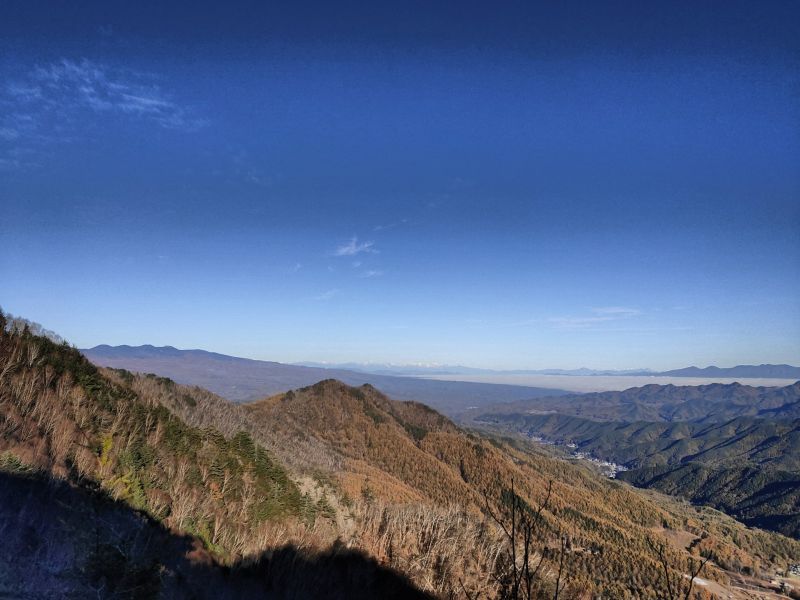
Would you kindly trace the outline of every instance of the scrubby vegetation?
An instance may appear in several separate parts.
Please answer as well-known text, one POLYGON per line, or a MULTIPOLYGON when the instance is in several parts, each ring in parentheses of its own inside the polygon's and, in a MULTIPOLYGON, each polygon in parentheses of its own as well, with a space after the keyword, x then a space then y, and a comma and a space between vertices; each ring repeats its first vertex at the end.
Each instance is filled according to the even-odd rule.
MULTIPOLYGON (((240 592, 268 584, 297 594, 307 582, 288 566, 280 574, 277 565, 302 564, 317 587, 344 586, 351 566, 376 585, 411 585, 395 574, 404 573, 421 593, 442 597, 505 598, 524 588, 536 591, 531 597, 653 599, 666 597, 658 582, 682 579, 688 558, 709 557, 703 576, 725 586, 731 569, 759 571, 786 567, 800 552, 800 544, 781 537, 747 529, 717 513, 698 513, 690 507, 649 497, 625 485, 599 478, 589 471, 545 455, 524 443, 481 437, 464 431, 422 404, 394 402, 370 386, 355 388, 330 380, 245 406, 231 404, 204 390, 179 385, 163 377, 97 369, 73 348, 30 332, 0 327, 0 470, 14 481, 40 481, 31 485, 62 486, 54 497, 72 494, 109 515, 108 521, 128 542, 111 551, 116 536, 103 532, 91 553, 85 535, 72 540, 37 522, 30 525, 43 543, 62 538, 62 554, 84 565, 72 574, 92 589, 109 591, 110 580, 131 581, 131 588, 163 595, 180 574, 203 573, 209 582, 205 595, 212 594, 221 577, 240 592), (526 549, 517 554, 518 540, 504 531, 509 505, 517 516, 530 514, 527 507, 539 507, 526 549), (535 587, 508 582, 526 581, 531 567, 537 569, 535 587), (168 555, 137 539, 161 539, 168 555)), ((24 539, 25 508, 10 505, 1 526, 24 539)), ((63 517, 61 521, 93 523, 91 507, 63 517)), ((691 597, 710 597, 711 590, 697 587, 691 597)))
MULTIPOLYGON (((12 334, 4 331, 0 340, 0 427, 4 469, 19 469, 21 464, 79 483, 90 483, 174 529, 196 534, 217 555, 228 560, 259 550, 271 521, 293 518, 312 522, 319 512, 316 504, 303 495, 282 466, 244 430, 227 437, 213 427, 199 428, 188 425, 159 402, 103 375, 76 350, 23 330, 12 334)), ((153 384, 168 389, 176 388, 171 381, 152 377, 153 384)))
MULTIPOLYGON (((187 416, 219 412, 249 428, 255 439, 274 441, 277 453, 286 447, 288 460, 295 458, 294 468, 301 471, 332 470, 342 495, 356 500, 355 505, 383 505, 391 515, 393 506, 412 503, 420 514, 436 515, 435 507, 457 503, 464 520, 475 531, 491 532, 489 537, 474 538, 469 547, 481 547, 484 557, 474 590, 500 590, 494 578, 504 545, 486 512, 484 492, 488 492, 493 506, 502 506, 500 490, 517 480, 519 496, 535 505, 552 479, 554 496, 543 518, 541 548, 548 553, 547 581, 551 579, 562 535, 570 542, 563 562, 567 590, 579 588, 601 590, 614 597, 660 597, 656 582, 661 579, 661 563, 650 547, 650 537, 661 535, 665 524, 673 531, 682 531, 689 540, 686 545, 666 548, 673 575, 680 576, 686 571, 687 545, 697 539, 692 552, 714 552, 718 559, 763 570, 773 559, 784 565, 800 548, 797 542, 746 529, 717 513, 697 514, 693 508, 675 502, 664 506, 645 499, 627 486, 597 477, 586 470, 552 458, 517 440, 486 439, 466 433, 436 413, 411 403, 392 402, 371 387, 351 388, 333 380, 227 411, 228 403, 205 395, 197 410, 185 409, 187 416), (409 422, 426 429, 422 440, 408 432, 409 422)), ((389 552, 385 543, 378 544, 357 532, 352 540, 407 572, 410 563, 403 557, 419 555, 415 543, 397 545, 389 552)), ((451 565, 451 576, 434 591, 462 595, 459 572, 465 559, 445 543, 439 564, 451 565)), ((411 530, 398 521, 399 534, 388 529, 384 538, 411 540, 411 530)), ((726 575, 709 564, 710 576, 725 582, 726 575)))

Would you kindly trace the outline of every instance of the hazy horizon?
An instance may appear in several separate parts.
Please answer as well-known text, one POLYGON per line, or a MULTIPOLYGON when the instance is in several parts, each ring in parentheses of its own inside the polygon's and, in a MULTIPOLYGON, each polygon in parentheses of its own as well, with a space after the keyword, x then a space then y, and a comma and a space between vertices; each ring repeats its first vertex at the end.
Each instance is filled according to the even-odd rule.
POLYGON ((696 386, 715 383, 724 384, 738 383, 754 387, 784 387, 795 383, 796 379, 772 378, 692 377, 640 376, 612 376, 594 375, 590 376, 570 375, 507 375, 499 374, 475 375, 454 374, 425 376, 430 379, 476 383, 489 383, 558 389, 578 393, 618 391, 650 385, 696 386))
MULTIPOLYGON (((672 370, 671 368, 655 369, 648 367, 634 367, 618 369, 597 369, 583 365, 564 367, 543 366, 515 369, 489 369, 481 365, 460 365, 441 363, 427 363, 421 362, 409 363, 355 362, 319 361, 301 361, 289 362, 276 359, 253 356, 234 356, 238 358, 272 362, 279 362, 284 364, 317 366, 325 368, 387 367, 402 368, 438 369, 459 368, 479 370, 494 370, 502 377, 519 377, 523 378, 530 375, 513 373, 514 371, 537 370, 551 370, 578 371, 584 369, 592 371, 653 371, 655 375, 642 375, 641 379, 653 377, 660 371, 672 370)), ((225 354, 209 348, 178 348, 172 345, 156 346, 149 344, 134 345, 128 344, 111 345, 106 343, 82 348, 90 351, 103 346, 118 347, 137 347, 170 348, 181 351, 196 351, 225 354)), ((698 385, 687 381, 692 379, 725 382, 733 378, 725 378, 683 377, 679 378, 665 376, 661 379, 685 381, 684 385, 698 385)), ((744 365, 742 363, 728 365, 712 364, 682 365, 674 368, 696 367, 701 368, 710 367, 729 368, 744 365)), ((793 382, 793 379, 781 378, 762 378, 748 378, 754 380, 780 382, 793 382)), ((475 377, 477 382, 483 377, 492 377, 492 374, 459 374, 468 378, 458 380, 469 381, 468 377, 475 377)), ((565 376, 580 377, 580 375, 554 374, 535 374, 534 377, 560 377, 565 376)), ((442 379, 455 373, 446 373, 430 377, 442 379)), ((763 383, 757 385, 780 385, 777 383, 763 383)), ((786 363, 778 364, 789 366, 797 366, 786 363)), ((592 378, 603 377, 592 374, 592 378)), ((625 377, 629 380, 636 377, 625 377)))
POLYGON ((689 365, 800 364, 800 107, 797 97, 800 62, 798 3, 685 2, 639 5, 594 2, 474 4, 454 8, 422 2, 398 12, 383 2, 364 7, 322 3, 180 7, 171 3, 47 5, 10 1, 0 24, 0 186, 3 211, 0 306, 52 329, 82 348, 104 343, 170 345, 269 360, 464 364, 494 369, 569 368, 668 370, 689 365))

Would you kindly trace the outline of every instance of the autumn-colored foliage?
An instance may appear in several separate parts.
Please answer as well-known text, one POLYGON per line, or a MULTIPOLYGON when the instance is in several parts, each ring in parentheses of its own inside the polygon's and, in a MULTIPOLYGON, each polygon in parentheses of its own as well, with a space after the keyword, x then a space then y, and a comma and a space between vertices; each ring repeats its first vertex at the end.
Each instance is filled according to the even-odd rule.
MULTIPOLYGON (((443 597, 502 597, 516 556, 497 519, 512 492, 516 507, 537 506, 536 535, 524 556, 537 564, 538 589, 549 598, 555 589, 561 599, 598 597, 655 599, 665 597, 658 581, 683 577, 689 556, 709 558, 703 576, 724 586, 731 572, 748 569, 752 573, 783 567, 800 553, 800 544, 781 536, 748 529, 715 511, 701 510, 611 480, 517 442, 468 433, 423 404, 394 402, 369 385, 355 388, 330 380, 247 405, 234 405, 206 391, 179 385, 163 377, 96 368, 74 349, 26 330, 10 332, 0 327, 0 470, 13 475, 42 473, 82 489, 99 491, 172 531, 195 539, 215 564, 237 565, 236 569, 262 564, 260 557, 284 547, 325 554, 332 548, 352 549, 373 558, 380 567, 405 574, 420 590, 443 597)), ((698 587, 691 594, 699 599, 711 593, 698 587)))

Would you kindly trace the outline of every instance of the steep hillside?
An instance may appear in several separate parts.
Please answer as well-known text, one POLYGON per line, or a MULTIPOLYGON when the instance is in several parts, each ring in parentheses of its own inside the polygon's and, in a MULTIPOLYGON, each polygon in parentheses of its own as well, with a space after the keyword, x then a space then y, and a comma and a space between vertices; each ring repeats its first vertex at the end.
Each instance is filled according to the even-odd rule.
MULTIPOLYGON (((122 382, 115 382, 105 376, 75 350, 34 336, 3 336, 0 351, 2 366, 2 432, 0 454, 7 453, 22 464, 71 481, 92 481, 113 499, 119 499, 174 528, 195 533, 222 555, 241 556, 256 549, 251 540, 264 522, 285 517, 307 518, 302 494, 281 466, 243 430, 227 438, 213 428, 198 429, 187 425, 159 403, 142 396, 122 382)), ((193 402, 188 395, 180 400, 193 402)))
POLYGON ((172 531, 121 501, 115 501, 100 491, 84 485, 77 486, 30 471, 10 471, 0 467, 0 529, 3 533, 3 542, 0 546, 0 598, 105 598, 140 600, 152 598, 234 600, 242 598, 311 599, 339 600, 383 598, 395 600, 432 600, 431 596, 420 591, 404 576, 382 565, 359 550, 335 545, 321 551, 289 545, 273 547, 258 555, 223 566, 198 538, 172 531))
POLYGON ((423 596, 460 597, 465 588, 485 598, 501 594, 509 576, 512 544, 489 514, 504 520, 509 501, 526 513, 541 505, 532 556, 544 565, 536 580, 537 597, 584 598, 599 594, 609 598, 663 598, 662 555, 674 582, 684 584, 688 557, 710 557, 697 598, 725 589, 742 568, 756 574, 785 568, 800 552, 799 544, 780 536, 748 529, 716 512, 696 510, 650 496, 524 445, 471 435, 423 404, 394 402, 370 386, 353 388, 331 380, 245 406, 230 403, 204 390, 182 386, 164 378, 95 368, 73 349, 27 333, 0 335, 0 463, 9 491, 0 514, 5 539, 13 541, 0 549, 0 568, 13 575, 3 580, 7 593, 53 596, 126 585, 118 597, 142 597, 145 589, 162 598, 179 589, 178 596, 225 597, 215 587, 222 576, 229 594, 242 598, 270 588, 276 597, 310 597, 311 587, 327 597, 423 596), (25 552, 40 552, 24 578, 16 577, 25 552), (92 543, 104 559, 83 565, 92 543), (180 586, 196 573, 200 584, 180 586), (101 550, 111 544, 120 552, 101 550))
MULTIPOLYGON (((241 407, 256 439, 270 437, 293 449, 310 445, 317 451, 307 455, 307 468, 328 470, 346 497, 381 503, 410 502, 439 505, 458 499, 468 514, 479 515, 485 502, 484 491, 497 489, 498 483, 516 481, 519 491, 533 504, 540 500, 549 480, 553 482, 552 505, 546 513, 549 532, 568 536, 574 546, 585 550, 570 553, 569 562, 572 581, 623 598, 633 590, 642 595, 640 577, 658 577, 654 571, 647 575, 631 573, 630 563, 646 571, 653 557, 646 538, 666 523, 679 530, 689 526, 701 549, 708 543, 707 550, 721 565, 730 566, 763 543, 717 513, 710 522, 695 521, 698 513, 670 505, 670 509, 640 497, 636 491, 565 462, 554 460, 526 445, 516 446, 498 440, 490 441, 470 435, 422 405, 393 402, 369 385, 354 389, 335 381, 323 381, 318 384, 241 407), (738 547, 729 535, 737 529, 738 547), (720 518, 727 524, 719 529, 720 518)), ((759 533, 762 540, 778 539, 759 533)), ((725 580, 723 572, 715 576, 725 580)))
POLYGON ((697 460, 672 467, 647 467, 621 473, 618 477, 639 486, 651 488, 725 511, 750 526, 773 530, 800 539, 800 472, 783 470, 771 467, 736 466, 732 460, 728 466, 710 466, 697 460))
POLYGON ((412 377, 401 377, 345 370, 302 366, 240 358, 199 350, 182 350, 171 347, 101 345, 82 351, 92 362, 100 366, 125 369, 133 372, 154 373, 184 384, 200 386, 230 400, 247 401, 309 385, 324 379, 335 378, 351 385, 371 384, 395 399, 420 401, 448 414, 459 414, 470 407, 487 405, 506 401, 564 394, 562 390, 512 385, 431 380, 412 377))
MULTIPOLYGON (((102 374, 76 350, 24 331, 14 335, 5 331, 0 314, 0 519, 4 542, 0 547, 0 591, 13 597, 241 597, 273 590, 277 597, 295 597, 315 586, 322 590, 345 576, 337 596, 366 598, 404 588, 422 598, 404 578, 367 557, 333 547, 302 545, 303 536, 311 532, 331 541, 335 535, 329 506, 303 491, 280 464, 244 430, 227 437, 213 427, 190 427, 155 398, 136 392, 132 374, 102 374), (235 569, 236 576, 230 581, 226 567, 235 569)), ((198 404, 196 398, 167 379, 141 378, 186 406, 198 404)))

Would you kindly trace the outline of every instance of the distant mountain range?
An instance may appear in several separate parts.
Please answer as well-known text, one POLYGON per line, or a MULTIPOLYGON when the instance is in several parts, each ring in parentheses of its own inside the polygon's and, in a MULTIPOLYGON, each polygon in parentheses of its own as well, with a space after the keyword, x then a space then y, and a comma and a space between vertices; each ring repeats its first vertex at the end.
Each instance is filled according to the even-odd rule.
POLYGON ((649 385, 618 391, 599 392, 548 398, 537 398, 506 403, 483 410, 483 414, 515 414, 522 415, 553 414, 575 416, 596 421, 613 421, 631 423, 636 421, 717 423, 738 417, 748 416, 762 418, 800 419, 800 382, 784 387, 754 387, 737 383, 727 384, 715 383, 701 386, 649 385))
POLYGON ((704 368, 690 367, 658 373, 658 375, 678 377, 713 377, 736 378, 775 378, 800 379, 800 367, 783 364, 777 365, 767 364, 759 365, 740 365, 728 368, 722 368, 714 366, 709 366, 704 368))
POLYGON ((180 383, 200 386, 228 399, 240 402, 254 400, 313 384, 324 379, 335 378, 349 385, 358 386, 369 383, 394 399, 420 401, 451 416, 456 416, 468 409, 508 401, 566 394, 564 390, 513 385, 433 380, 411 377, 362 372, 346 369, 313 367, 247 359, 201 350, 183 350, 172 347, 99 345, 93 348, 80 351, 96 365, 125 369, 136 372, 151 373, 170 378, 180 383))
POLYGON ((658 371, 647 369, 603 370, 584 368, 571 369, 499 370, 476 368, 457 365, 438 365, 422 364, 400 365, 384 363, 336 363, 302 362, 295 365, 319 368, 339 369, 378 374, 406 376, 473 375, 489 375, 493 374, 512 375, 552 375, 575 376, 655 376, 713 378, 771 378, 800 379, 800 367, 783 364, 739 365, 727 368, 712 366, 702 368, 694 366, 666 371, 658 371))

